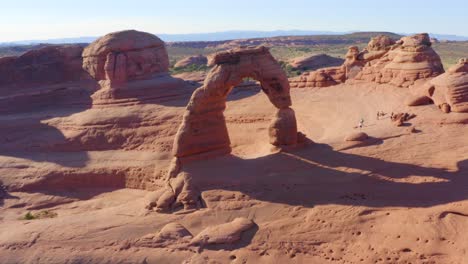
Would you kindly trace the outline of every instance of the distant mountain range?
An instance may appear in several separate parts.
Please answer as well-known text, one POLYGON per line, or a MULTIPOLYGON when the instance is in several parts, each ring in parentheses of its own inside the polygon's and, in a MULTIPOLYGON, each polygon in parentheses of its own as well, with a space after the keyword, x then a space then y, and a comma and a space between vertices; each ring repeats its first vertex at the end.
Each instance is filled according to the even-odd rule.
MULTIPOLYGON (((206 33, 180 34, 155 34, 166 42, 178 42, 201 41, 217 41, 239 39, 260 38, 284 36, 302 36, 325 35, 338 35, 351 33, 353 32, 342 32, 320 31, 292 30, 260 31, 244 31, 241 30, 237 31, 230 31, 206 33)), ((87 43, 92 42, 99 37, 94 36, 86 36, 82 37, 49 39, 35 40, 26 40, 10 42, 0 42, 0 46, 28 45, 41 43, 56 44, 87 43)), ((455 35, 433 34, 431 32, 430 36, 440 40, 459 41, 468 41, 468 37, 455 35)), ((402 35, 409 35, 407 34, 399 34, 402 35)))

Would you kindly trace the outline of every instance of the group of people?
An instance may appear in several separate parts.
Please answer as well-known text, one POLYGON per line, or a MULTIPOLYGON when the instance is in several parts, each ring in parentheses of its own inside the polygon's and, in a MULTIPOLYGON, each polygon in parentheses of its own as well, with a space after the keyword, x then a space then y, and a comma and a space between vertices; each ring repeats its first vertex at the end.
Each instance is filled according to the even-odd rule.
MULTIPOLYGON (((387 115, 388 114, 383 111, 377 111, 377 116, 376 114, 377 120, 379 120, 387 115)), ((359 122, 356 128, 360 128, 361 129, 364 125, 364 118, 361 118, 359 121, 359 122)), ((392 112, 390 116, 391 119, 393 119, 394 113, 392 112)))

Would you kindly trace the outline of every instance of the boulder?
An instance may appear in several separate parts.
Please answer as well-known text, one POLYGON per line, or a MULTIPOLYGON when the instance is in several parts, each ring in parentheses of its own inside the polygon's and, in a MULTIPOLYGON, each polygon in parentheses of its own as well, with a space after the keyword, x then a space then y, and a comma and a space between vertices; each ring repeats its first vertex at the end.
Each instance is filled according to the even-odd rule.
POLYGON ((363 141, 367 139, 368 139, 368 135, 366 133, 362 132, 354 132, 345 137, 345 141, 363 141))
POLYGON ((218 225, 209 227, 203 230, 191 240, 191 245, 202 245, 200 246, 211 244, 230 244, 240 240, 242 232, 243 232, 253 227, 255 224, 253 221, 245 218, 237 218, 232 221, 228 223, 218 225))
POLYGON ((192 66, 206 66, 206 65, 208 61, 207 57, 206 57, 202 55, 198 55, 196 56, 190 56, 178 61, 174 66, 174 68, 182 68, 192 66))
POLYGON ((424 105, 432 103, 432 102, 431 98, 425 95, 421 95, 419 96, 415 95, 411 95, 405 99, 405 104, 409 106, 413 106, 424 105))
POLYGON ((162 228, 158 233, 152 234, 148 234, 136 240, 131 244, 138 247, 161 248, 185 248, 190 241, 193 237, 191 233, 182 225, 178 223, 169 223, 162 228))

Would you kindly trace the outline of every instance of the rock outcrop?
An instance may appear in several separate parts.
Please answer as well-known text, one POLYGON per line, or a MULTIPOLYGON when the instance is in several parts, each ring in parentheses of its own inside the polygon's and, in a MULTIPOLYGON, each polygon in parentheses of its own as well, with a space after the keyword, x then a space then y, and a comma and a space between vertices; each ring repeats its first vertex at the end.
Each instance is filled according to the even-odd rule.
POLYGON ((255 224, 252 220, 245 218, 239 217, 228 223, 222 224, 215 226, 209 227, 203 230, 191 240, 191 245, 200 245, 200 246, 212 244, 230 244, 240 240, 242 232, 243 232, 253 227, 255 224))
POLYGON ((174 66, 176 68, 182 68, 192 66, 206 66, 206 65, 208 62, 208 58, 202 55, 198 55, 196 56, 190 56, 183 59, 177 62, 174 66))
POLYGON ((468 59, 463 58, 454 66, 450 68, 447 72, 429 81, 420 87, 416 87, 412 89, 418 94, 413 97, 413 100, 408 100, 407 104, 412 106, 424 104, 431 100, 445 113, 452 112, 468 112, 468 59))
POLYGON ((229 136, 223 112, 226 107, 226 97, 236 85, 240 84, 245 77, 249 77, 259 81, 263 90, 273 105, 278 109, 271 123, 269 133, 271 143, 276 146, 291 146, 297 143, 298 134, 294 111, 290 108, 291 104, 290 89, 287 77, 279 64, 270 53, 268 48, 260 46, 256 47, 239 48, 218 53, 212 58, 209 64, 213 67, 207 76, 202 87, 195 90, 185 110, 182 123, 179 128, 174 141, 173 150, 174 159, 169 169, 168 176, 168 190, 162 194, 157 203, 157 209, 166 210, 174 203, 183 204, 185 208, 193 208, 198 200, 198 195, 191 184, 191 176, 183 172, 183 164, 185 160, 192 160, 197 157, 205 157, 212 154, 219 155, 230 153, 231 149, 229 136))
POLYGON ((84 48, 80 45, 53 45, 34 50, 29 51, 18 57, 6 57, 0 58, 0 87, 4 86, 9 87, 21 88, 25 87, 45 85, 64 82, 76 81, 85 79, 87 75, 81 68, 82 61, 81 54, 84 48))
POLYGON ((158 233, 154 234, 149 234, 142 237, 133 242, 132 246, 140 247, 159 248, 172 248, 185 247, 190 242, 193 237, 192 235, 185 227, 178 223, 169 223, 162 228, 158 233))
POLYGON ((97 86, 87 73, 81 68, 82 60, 81 54, 83 50, 83 45, 49 45, 35 50, 31 50, 18 57, 6 57, 0 58, 0 113, 36 111, 43 108, 49 108, 56 105, 90 105, 89 95, 94 92, 97 86))
POLYGON ((387 36, 383 35, 379 35, 371 39, 366 49, 360 52, 358 46, 350 46, 345 56, 345 60, 340 66, 323 68, 315 71, 304 73, 300 76, 290 79, 291 87, 296 88, 326 87, 344 83, 346 80, 354 78, 362 69, 367 62, 380 58, 386 53, 395 42, 387 36))
POLYGON ((440 58, 435 51, 431 48, 431 44, 428 34, 416 34, 416 35, 404 37, 396 42, 386 36, 382 35, 372 38, 365 49, 360 53, 357 46, 353 46, 349 47, 345 61, 342 66, 321 69, 290 79, 291 87, 295 88, 318 87, 325 87, 343 83, 349 79, 368 81, 379 83, 388 83, 400 87, 408 87, 413 84, 418 80, 424 81, 434 77, 443 73, 444 71, 440 58))
POLYGON ((151 99, 172 96, 177 93, 177 88, 184 87, 184 81, 173 78, 168 74, 169 64, 168 56, 164 42, 157 37, 148 33, 132 30, 109 33, 98 39, 85 48, 83 52, 83 67, 95 80, 99 81, 101 89, 92 96, 94 106, 103 106, 111 104, 132 104, 151 99))
POLYGON ((418 80, 423 81, 437 76, 443 73, 444 71, 439 55, 432 49, 430 39, 427 33, 422 34, 418 34, 401 38, 397 43, 391 46, 391 48, 385 55, 378 59, 369 61, 355 79, 380 83, 388 83, 400 87, 408 87, 414 84, 418 80))
POLYGON ((305 71, 316 70, 320 68, 327 67, 339 66, 343 64, 344 60, 340 58, 333 57, 325 54, 315 54, 313 55, 304 56, 302 57, 293 59, 289 64, 294 68, 299 69, 305 71))

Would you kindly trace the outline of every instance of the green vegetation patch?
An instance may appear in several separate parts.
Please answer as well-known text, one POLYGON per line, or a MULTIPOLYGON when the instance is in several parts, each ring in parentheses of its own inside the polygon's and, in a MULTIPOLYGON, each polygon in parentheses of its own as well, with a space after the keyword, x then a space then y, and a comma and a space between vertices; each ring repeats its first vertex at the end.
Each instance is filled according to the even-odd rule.
POLYGON ((58 214, 54 212, 46 210, 35 213, 27 212, 25 215, 20 218, 20 220, 32 220, 50 218, 54 218, 58 216, 58 214))
POLYGON ((170 69, 170 73, 173 74, 177 74, 187 72, 196 72, 203 71, 205 72, 209 70, 211 68, 206 65, 199 65, 194 64, 184 67, 175 67, 170 69))

